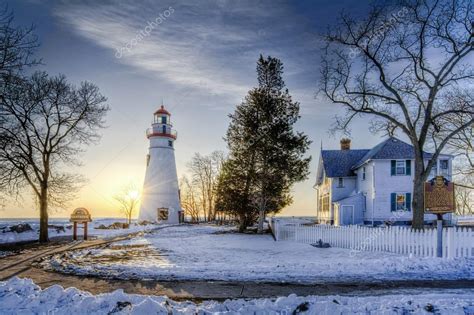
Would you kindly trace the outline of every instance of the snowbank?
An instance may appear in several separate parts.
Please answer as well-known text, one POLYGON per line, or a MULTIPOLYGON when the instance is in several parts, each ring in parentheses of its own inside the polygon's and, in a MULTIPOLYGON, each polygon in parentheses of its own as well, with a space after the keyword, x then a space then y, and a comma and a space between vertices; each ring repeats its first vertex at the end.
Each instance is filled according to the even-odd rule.
POLYGON ((345 296, 316 296, 300 297, 292 295, 275 299, 233 300, 227 300, 223 302, 206 301, 201 304, 196 304, 192 302, 176 302, 164 296, 148 296, 127 294, 120 290, 105 294, 95 295, 73 288, 64 289, 60 286, 55 285, 43 290, 29 279, 22 279, 15 277, 6 282, 0 282, 0 314, 6 314, 143 314, 294 314, 298 313, 317 314, 404 314, 412 313, 419 314, 431 313, 452 314, 474 314, 474 290, 463 290, 425 294, 399 294, 395 295, 355 297, 345 296))
POLYGON ((0 258, 5 257, 11 255, 11 252, 7 251, 0 251, 0 258))
POLYGON ((270 235, 254 235, 230 233, 230 228, 200 225, 171 227, 129 240, 115 243, 104 249, 87 249, 56 255, 40 263, 44 268, 68 273, 125 279, 190 280, 212 280, 290 282, 349 281, 409 280, 424 279, 474 279, 474 259, 446 259, 411 257, 387 253, 368 252, 352 257, 349 249, 331 248, 325 249, 315 248, 309 245, 291 242, 275 242, 270 235))
MULTIPOLYGON (((103 224, 107 226, 113 222, 124 221, 123 219, 113 219, 96 219, 89 225, 88 232, 89 236, 101 238, 113 237, 143 231, 150 230, 157 225, 149 225, 143 226, 132 223, 129 229, 97 229, 95 228, 103 224)), ((30 241, 38 239, 39 233, 39 220, 34 220, 27 219, 23 220, 0 220, 0 228, 6 228, 6 227, 22 223, 28 223, 34 230, 21 233, 11 232, 4 232, 0 231, 0 244, 13 243, 26 241, 30 241)), ((51 225, 64 227, 64 232, 59 231, 52 227, 48 229, 50 238, 66 236, 71 236, 73 233, 70 222, 66 219, 54 219, 49 222, 51 225)), ((83 224, 78 224, 78 236, 82 238, 83 232, 83 224)))

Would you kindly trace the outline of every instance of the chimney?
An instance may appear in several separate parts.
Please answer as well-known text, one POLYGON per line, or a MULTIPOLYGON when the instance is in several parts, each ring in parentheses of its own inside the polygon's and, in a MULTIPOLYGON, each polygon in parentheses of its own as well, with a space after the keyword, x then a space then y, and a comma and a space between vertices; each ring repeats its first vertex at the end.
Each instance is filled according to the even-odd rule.
POLYGON ((342 138, 340 141, 341 150, 350 150, 350 148, 351 140, 347 138, 342 138))

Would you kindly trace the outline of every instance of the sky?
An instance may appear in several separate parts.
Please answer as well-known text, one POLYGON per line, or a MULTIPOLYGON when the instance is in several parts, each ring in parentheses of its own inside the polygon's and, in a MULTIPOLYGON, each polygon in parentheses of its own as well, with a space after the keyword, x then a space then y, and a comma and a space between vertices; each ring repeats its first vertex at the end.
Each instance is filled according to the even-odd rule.
MULTIPOLYGON (((44 62, 36 70, 44 70, 53 75, 64 74, 74 85, 86 80, 95 83, 107 98, 111 110, 107 116, 107 126, 98 145, 90 146, 80 158, 83 165, 72 170, 85 176, 88 181, 67 210, 53 210, 51 217, 67 217, 75 207, 87 207, 95 217, 120 216, 119 207, 112 197, 124 186, 132 183, 139 188, 143 183, 148 145, 145 130, 150 127, 153 113, 163 102, 172 115, 172 122, 178 133, 175 149, 178 178, 188 173, 186 165, 195 152, 207 154, 215 150, 227 151, 223 138, 229 123, 228 116, 257 83, 255 70, 257 58, 261 54, 280 58, 284 65, 284 79, 291 94, 301 105, 301 118, 294 129, 305 132, 313 142, 308 153, 312 156, 311 173, 308 179, 295 185, 293 189, 294 203, 282 211, 283 215, 315 215, 315 175, 321 145, 326 149, 338 149, 340 135, 330 135, 329 130, 340 108, 317 95, 322 35, 335 23, 341 10, 362 15, 367 9, 367 2, 353 0, 285 1, 235 1, 227 0, 195 1, 66 1, 18 0, 6 2, 14 13, 16 24, 22 26, 34 25, 41 44, 36 54, 44 62)), ((38 213, 30 196, 26 192, 19 201, 7 203, 0 213, 0 217, 37 217, 38 213)), ((370 148, 382 140, 381 136, 369 134, 368 120, 360 119, 352 126, 352 148, 370 148)))

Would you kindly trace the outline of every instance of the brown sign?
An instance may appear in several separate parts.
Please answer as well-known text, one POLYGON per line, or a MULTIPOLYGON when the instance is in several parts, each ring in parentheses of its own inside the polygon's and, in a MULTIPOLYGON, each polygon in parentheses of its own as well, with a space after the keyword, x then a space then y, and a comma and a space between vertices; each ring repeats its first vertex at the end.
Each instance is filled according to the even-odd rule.
POLYGON ((71 215, 70 222, 82 223, 87 222, 91 222, 91 216, 88 210, 84 208, 76 208, 71 215))
POLYGON ((442 176, 437 176, 437 177, 428 182, 425 183, 424 192, 424 204, 426 212, 438 214, 454 212, 455 210, 455 205, 454 184, 446 179, 442 176))

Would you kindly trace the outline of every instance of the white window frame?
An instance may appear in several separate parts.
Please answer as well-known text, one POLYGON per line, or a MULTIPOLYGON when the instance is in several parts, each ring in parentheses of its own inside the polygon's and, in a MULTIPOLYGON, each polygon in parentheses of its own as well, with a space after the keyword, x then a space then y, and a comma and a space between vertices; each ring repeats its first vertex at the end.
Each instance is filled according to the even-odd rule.
POLYGON ((395 211, 408 211, 407 203, 407 199, 406 194, 408 193, 404 193, 398 192, 394 194, 396 194, 395 201, 395 211), (398 199, 399 196, 402 196, 403 198, 403 207, 401 208, 399 208, 399 204, 398 199))
POLYGON ((406 160, 396 160, 395 167, 395 175, 398 176, 402 176, 406 175, 406 160), (399 166, 399 163, 404 165, 403 166, 403 173, 399 173, 399 168, 401 169, 402 167, 399 166))

